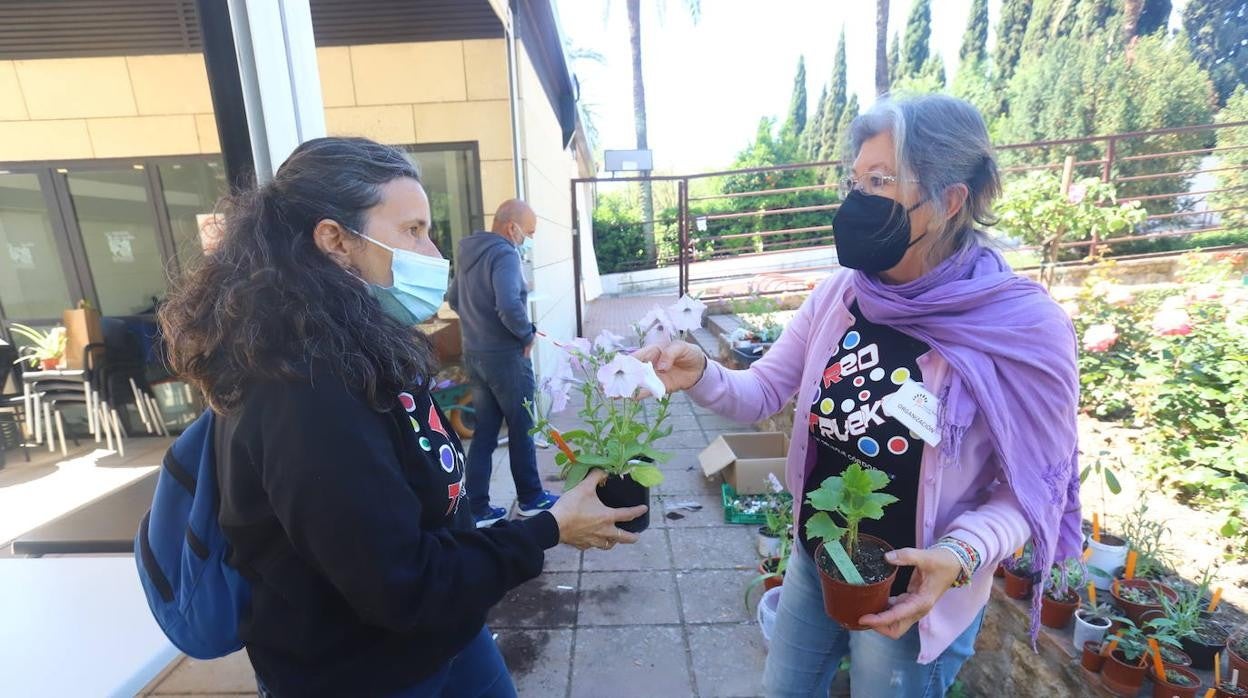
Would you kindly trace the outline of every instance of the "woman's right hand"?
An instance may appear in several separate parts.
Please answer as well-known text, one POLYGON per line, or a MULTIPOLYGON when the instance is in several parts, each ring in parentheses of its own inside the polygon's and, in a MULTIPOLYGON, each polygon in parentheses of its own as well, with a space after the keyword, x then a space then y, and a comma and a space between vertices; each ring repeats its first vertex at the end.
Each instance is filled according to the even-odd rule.
POLYGON ((572 545, 582 550, 592 547, 608 550, 618 543, 635 543, 638 539, 637 535, 618 528, 617 523, 631 520, 645 514, 648 509, 645 505, 626 508, 611 508, 604 505, 598 497, 596 488, 608 477, 604 471, 596 469, 589 473, 583 481, 560 497, 550 510, 558 523, 560 542, 572 545))
POLYGON ((709 359, 701 349, 691 343, 680 341, 674 341, 664 346, 654 345, 646 346, 634 352, 633 357, 641 361, 653 364, 656 372, 666 389, 670 392, 688 389, 695 385, 705 372, 709 359))

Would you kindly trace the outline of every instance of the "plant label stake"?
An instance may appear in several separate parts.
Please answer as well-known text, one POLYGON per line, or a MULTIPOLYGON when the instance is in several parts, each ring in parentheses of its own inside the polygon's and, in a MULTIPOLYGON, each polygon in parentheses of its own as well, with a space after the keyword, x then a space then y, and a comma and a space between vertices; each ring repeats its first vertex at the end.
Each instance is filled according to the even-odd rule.
POLYGON ((1238 685, 1239 675, 1239 669, 1232 669, 1232 676, 1230 682, 1231 685, 1238 685))
POLYGON ((1125 570, 1125 578, 1129 580, 1133 579, 1138 558, 1138 552, 1132 549, 1128 554, 1125 570))
POLYGON ((844 578, 847 583, 857 585, 865 585, 864 580, 848 555, 840 541, 829 541, 825 543, 825 549, 828 553, 832 561, 844 578))
POLYGON ((1094 607, 1097 605, 1096 588, 1094 583, 1088 583, 1088 592, 1089 600, 1090 604, 1094 607))
POLYGON ((1148 642, 1151 652, 1153 660, 1155 673, 1158 679, 1163 682, 1165 681, 1165 673, 1163 667, 1158 641, 1154 638, 1149 638, 1148 642))
POLYGON ((1100 543, 1100 530, 1099 517, 1097 512, 1093 512, 1092 517, 1092 539, 1100 543))
POLYGON ((1214 592, 1207 610, 1209 613, 1213 613, 1216 609, 1220 602, 1221 596, 1223 591, 1222 587, 1218 587, 1214 592))
POLYGON ((1222 683, 1220 669, 1221 671, 1220 653, 1215 653, 1213 666, 1215 678, 1215 686, 1220 686, 1222 683))
POLYGON ((1214 698, 1215 694, 1215 688, 1208 688, 1205 694, 1204 693, 1204 698, 1214 698))
POLYGON ((1082 557, 1082 561, 1086 563, 1090 558, 1092 556, 1093 550, 1090 546, 1083 551, 1082 557))
POLYGON ((576 461, 575 453, 570 448, 558 430, 552 429, 550 435, 557 446, 571 462, 575 463, 576 461))
POLYGON ((1125 630, 1125 629, 1117 631, 1115 638, 1102 647, 1101 654, 1102 656, 1107 657, 1115 650, 1125 630))
POLYGON ((1018 548, 1015 552, 1013 558, 1017 559, 1021 558, 1024 552, 1025 546, 1018 548))

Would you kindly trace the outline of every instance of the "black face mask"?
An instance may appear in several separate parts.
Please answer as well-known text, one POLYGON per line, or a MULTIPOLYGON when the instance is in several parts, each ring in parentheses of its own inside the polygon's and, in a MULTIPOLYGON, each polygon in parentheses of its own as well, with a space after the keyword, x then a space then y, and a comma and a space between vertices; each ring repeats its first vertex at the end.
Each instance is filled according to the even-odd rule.
POLYGON ((866 272, 881 272, 892 268, 900 263, 909 247, 921 240, 926 233, 910 241, 910 213, 926 202, 921 201, 908 209, 892 199, 882 196, 868 195, 855 188, 843 201, 833 220, 834 240, 839 262, 842 266, 866 272))

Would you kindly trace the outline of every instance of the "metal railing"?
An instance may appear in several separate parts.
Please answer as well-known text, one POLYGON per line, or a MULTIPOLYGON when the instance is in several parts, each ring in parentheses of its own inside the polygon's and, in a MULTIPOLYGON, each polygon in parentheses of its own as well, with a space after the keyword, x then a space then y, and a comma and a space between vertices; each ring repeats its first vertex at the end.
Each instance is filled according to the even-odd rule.
MULTIPOLYGON (((675 214, 650 222, 664 237, 668 251, 638 262, 636 268, 678 266, 677 281, 681 294, 696 286, 709 298, 750 293, 747 272, 722 269, 708 263, 733 259, 758 259, 758 270, 797 275, 815 275, 833 270, 834 262, 807 263, 783 257, 824 255, 832 248, 832 215, 838 207, 834 181, 846 162, 825 161, 679 175, 572 179, 573 221, 579 220, 577 187, 643 182, 675 188, 675 214), (758 207, 750 203, 767 196, 758 207)), ((1001 145, 996 148, 1005 180, 1042 171, 1060 172, 1071 155, 1076 178, 1094 178, 1116 185, 1120 202, 1137 201, 1149 211, 1146 220, 1127 234, 1104 238, 1095 232, 1087 239, 1062 242, 1062 249, 1085 250, 1085 257, 1108 256, 1138 252, 1139 243, 1229 230, 1225 214, 1248 211, 1248 185, 1222 186, 1210 178, 1247 168, 1230 160, 1208 158, 1246 149, 1248 145, 1217 146, 1217 134, 1224 129, 1248 126, 1248 120, 1084 137, 1001 145), (1222 195, 1220 205, 1209 206, 1209 195, 1222 195)), ((1023 253, 1039 248, 1026 245, 1015 248, 1023 253)))

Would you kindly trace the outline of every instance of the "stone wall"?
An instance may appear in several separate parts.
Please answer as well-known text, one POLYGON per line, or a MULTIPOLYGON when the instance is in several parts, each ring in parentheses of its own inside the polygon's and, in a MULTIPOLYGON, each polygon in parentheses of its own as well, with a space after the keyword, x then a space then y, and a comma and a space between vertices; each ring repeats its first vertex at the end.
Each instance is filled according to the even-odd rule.
POLYGON ((1037 643, 1038 652, 1032 650, 1027 632, 1030 621, 1030 604, 1005 597, 1002 584, 999 580, 995 585, 975 648, 975 655, 965 664, 958 677, 968 696, 1000 696, 1048 698, 1092 698, 1107 695, 1094 677, 1090 684, 1073 651, 1071 631, 1056 631, 1042 627, 1037 643))

